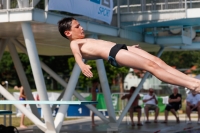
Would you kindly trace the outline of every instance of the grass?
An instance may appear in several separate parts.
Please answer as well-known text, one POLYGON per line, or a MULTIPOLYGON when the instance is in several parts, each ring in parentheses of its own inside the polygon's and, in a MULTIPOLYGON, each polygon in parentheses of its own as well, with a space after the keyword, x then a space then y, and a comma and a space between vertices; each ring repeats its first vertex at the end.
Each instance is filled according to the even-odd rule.
MULTIPOLYGON (((19 127, 20 125, 20 121, 21 117, 17 117, 13 116, 12 119, 12 124, 11 122, 12 126, 19 127)), ((35 124, 26 117, 24 123, 26 126, 33 125, 35 124)), ((10 125, 9 124, 9 117, 6 117, 6 126, 10 125)), ((4 117, 0 117, 0 123, 4 123, 4 117)))
MULTIPOLYGON (((20 125, 20 121, 21 117, 12 116, 12 126, 19 127, 20 125)), ((25 117, 24 124, 25 125, 27 126, 34 125, 34 124, 29 118, 25 117)), ((65 118, 64 121, 74 120, 78 118, 65 118)), ((0 117, 0 124, 3 124, 4 122, 4 117, 0 117)), ((8 127, 9 123, 9 117, 6 117, 6 124, 8 127)))

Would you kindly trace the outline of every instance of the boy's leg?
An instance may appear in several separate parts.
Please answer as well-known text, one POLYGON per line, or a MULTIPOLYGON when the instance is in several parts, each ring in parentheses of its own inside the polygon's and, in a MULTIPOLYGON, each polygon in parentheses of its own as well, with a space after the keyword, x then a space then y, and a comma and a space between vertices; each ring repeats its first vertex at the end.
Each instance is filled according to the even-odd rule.
POLYGON ((145 114, 147 119, 146 122, 149 122, 149 108, 146 104, 145 109, 145 114))
POLYGON ((92 117, 91 115, 92 119, 92 126, 95 126, 94 119, 94 113, 92 111, 92 117))
MULTIPOLYGON (((162 68, 154 62, 150 60, 132 52, 121 49, 116 56, 116 59, 120 66, 126 66, 131 68, 142 69, 148 71, 154 75, 159 79, 165 82, 172 84, 186 87, 193 90, 200 91, 200 83, 198 82, 193 82, 189 80, 186 80, 168 72, 164 69, 162 68)), ((185 77, 187 77, 186 75, 185 77)))
POLYGON ((189 121, 191 121, 191 117, 190 116, 191 110, 190 106, 186 106, 186 113, 189 119, 189 121))
POLYGON ((168 121, 168 110, 165 110, 165 118, 164 123, 167 123, 168 121))
POLYGON ((129 112, 130 117, 132 126, 134 126, 135 125, 133 119, 133 109, 130 109, 129 112))
POLYGON ((128 50, 143 57, 155 62, 157 64, 162 68, 164 69, 170 73, 171 73, 179 77, 183 78, 187 80, 193 81, 197 81, 197 79, 187 76, 183 73, 175 69, 168 65, 163 61, 159 58, 153 55, 152 55, 145 51, 141 49, 134 46, 128 46, 128 50))
POLYGON ((23 114, 21 115, 20 126, 22 128, 26 128, 26 126, 24 124, 25 115, 23 114))
POLYGON ((155 118, 154 122, 157 123, 157 119, 159 114, 159 110, 158 106, 155 110, 155 118))
MULTIPOLYGON (((92 122, 92 126, 96 126, 94 119, 94 112, 92 112, 92 117, 91 115, 92 122)), ((96 107, 96 105, 92 105, 95 107, 96 107)))
POLYGON ((176 118, 177 119, 176 111, 173 109, 170 110, 171 112, 176 118))
POLYGON ((138 124, 141 124, 141 120, 140 122, 141 116, 141 109, 138 108, 137 110, 136 108, 138 120, 138 124))
MULTIPOLYGON (((23 114, 21 115, 20 126, 22 128, 26 128, 25 124, 24 126, 25 115, 23 114)), ((25 107, 27 106, 25 105, 24 105, 25 107)))

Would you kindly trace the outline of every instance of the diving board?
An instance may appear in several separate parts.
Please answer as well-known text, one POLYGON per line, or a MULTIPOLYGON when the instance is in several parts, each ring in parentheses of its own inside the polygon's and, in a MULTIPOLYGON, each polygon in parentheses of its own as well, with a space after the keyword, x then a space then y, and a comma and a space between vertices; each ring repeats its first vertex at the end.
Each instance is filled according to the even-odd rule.
POLYGON ((73 105, 77 105, 92 104, 96 104, 99 102, 95 101, 30 101, 32 100, 23 101, 13 100, 15 101, 11 100, 13 101, 7 100, 0 100, 0 104, 53 104, 64 105, 62 104, 70 105, 68 104, 73 105))

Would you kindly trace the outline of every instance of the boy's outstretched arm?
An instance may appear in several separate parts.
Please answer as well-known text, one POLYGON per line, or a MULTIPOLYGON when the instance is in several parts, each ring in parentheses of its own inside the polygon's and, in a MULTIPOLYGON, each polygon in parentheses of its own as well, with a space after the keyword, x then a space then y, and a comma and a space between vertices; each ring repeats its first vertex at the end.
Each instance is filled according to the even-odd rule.
POLYGON ((82 56, 80 50, 79 45, 81 45, 85 43, 85 40, 83 39, 78 39, 80 40, 75 40, 70 43, 70 47, 75 58, 76 62, 79 66, 82 72, 85 76, 91 78, 89 77, 93 77, 93 73, 90 71, 91 67, 90 66, 85 64, 82 59, 82 56))

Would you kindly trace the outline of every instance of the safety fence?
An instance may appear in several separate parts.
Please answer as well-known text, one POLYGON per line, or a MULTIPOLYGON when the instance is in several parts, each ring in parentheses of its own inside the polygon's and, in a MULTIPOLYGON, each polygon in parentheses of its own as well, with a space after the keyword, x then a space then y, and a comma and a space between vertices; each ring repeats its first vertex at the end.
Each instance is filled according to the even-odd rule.
MULTIPOLYGON (((19 4, 17 0, 0 0, 0 9, 15 9, 19 8, 19 5, 17 4, 19 4)), ((34 0, 23 0, 21 3, 22 8, 29 8, 32 7, 30 8, 34 7, 35 3, 34 4, 34 0)))
MULTIPOLYGON (((176 9, 195 8, 200 8, 200 1, 198 0, 119 0, 120 12, 131 12, 144 11, 163 10, 176 9)), ((44 6, 45 1, 43 0, 20 0, 21 4, 20 2, 22 8, 32 8, 34 7, 42 9, 46 8, 44 6), (42 7, 39 5, 43 5, 42 7)), ((0 0, 0 10, 3 9, 17 9, 19 6, 18 0, 0 0)), ((117 0, 114 0, 113 2, 114 4, 113 9, 114 13, 117 13, 118 9, 118 5, 117 0)))
MULTIPOLYGON (((198 0, 119 0, 120 10, 120 12, 130 12, 147 11, 163 10, 178 9, 197 8, 200 8, 200 1, 198 0)), ((114 13, 117 13, 118 9, 117 2, 118 1, 114 2, 114 7, 113 9, 114 13)))

